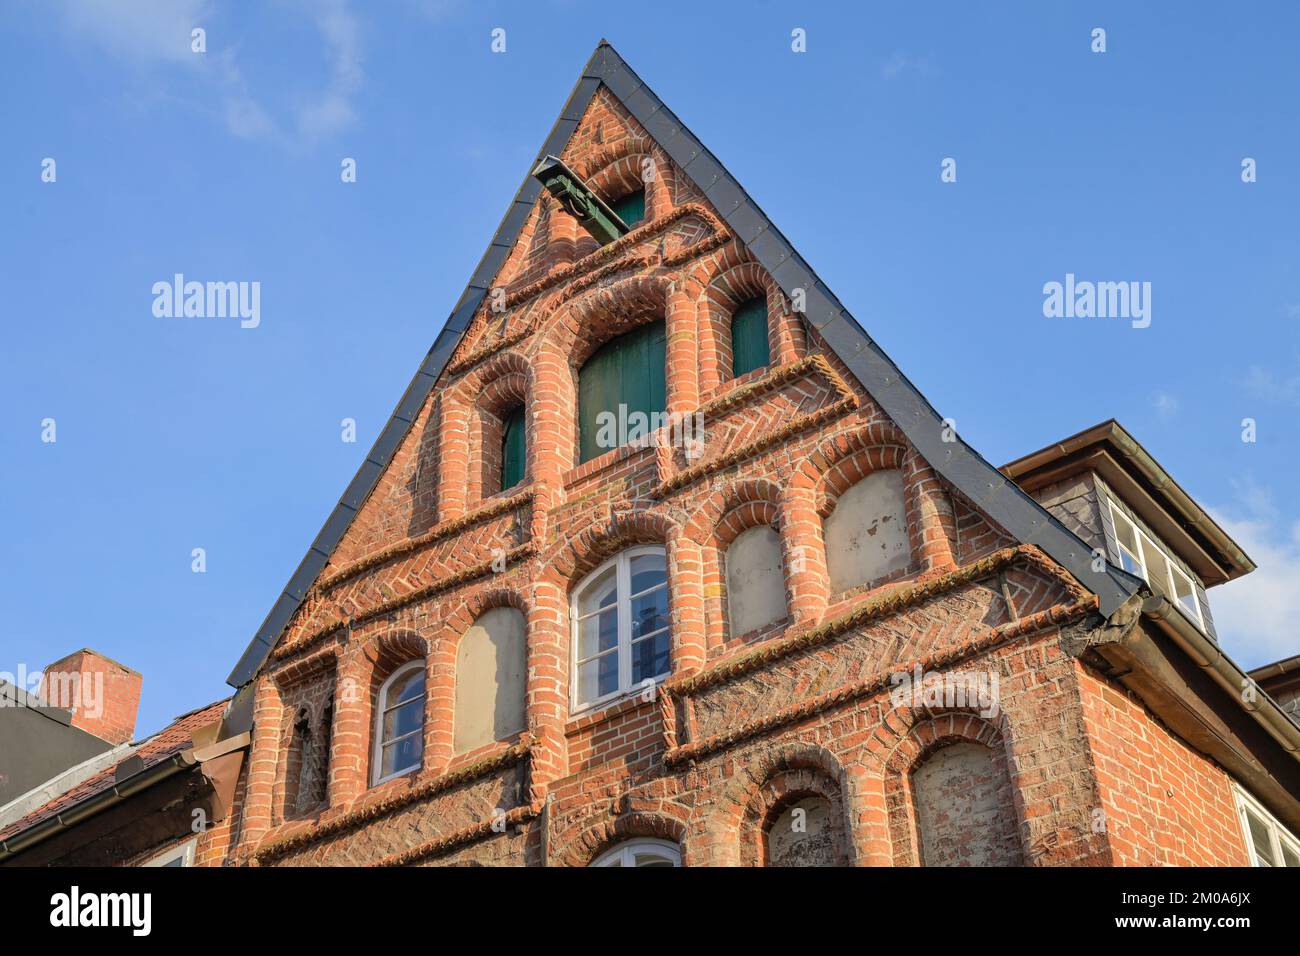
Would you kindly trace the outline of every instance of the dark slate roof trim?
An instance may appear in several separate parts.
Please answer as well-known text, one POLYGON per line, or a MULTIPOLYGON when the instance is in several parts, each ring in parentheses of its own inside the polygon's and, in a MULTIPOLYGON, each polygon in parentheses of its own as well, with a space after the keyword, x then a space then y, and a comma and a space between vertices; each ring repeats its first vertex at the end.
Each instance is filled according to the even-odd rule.
MULTIPOLYGON (((330 557, 407 433, 489 289, 490 284, 509 254, 542 187, 530 174, 525 178, 500 223, 493 238, 456 305, 383 430, 281 594, 226 680, 236 689, 252 681, 330 557)), ((561 113, 528 171, 547 153, 561 153, 600 84, 600 77, 591 71, 603 48, 599 47, 573 89, 561 113)))
MULTIPOLYGON (((529 171, 547 154, 560 155, 602 82, 705 196, 788 297, 797 288, 805 289, 805 318, 907 436, 933 468, 1018 540, 1037 545, 1098 595, 1102 613, 1108 616, 1136 591, 1141 582, 1110 564, 1101 575, 1091 571, 1091 549, 963 441, 942 442, 942 418, 885 354, 722 165, 644 83, 609 44, 601 40, 529 171)), ((228 680, 236 688, 251 681, 381 473, 446 364, 513 245, 542 186, 529 175, 521 186, 455 309, 374 448, 228 680)))
POLYGON ((649 90, 613 49, 605 44, 597 52, 599 74, 632 115, 658 140, 657 130, 671 130, 672 137, 662 145, 789 297, 797 287, 805 290, 805 318, 908 437, 933 468, 1018 540, 1037 545, 1098 595, 1102 613, 1108 616, 1136 591, 1141 582, 1109 564, 1103 574, 1092 572, 1092 549, 958 437, 957 442, 943 442, 943 418, 884 353, 723 166, 649 90))

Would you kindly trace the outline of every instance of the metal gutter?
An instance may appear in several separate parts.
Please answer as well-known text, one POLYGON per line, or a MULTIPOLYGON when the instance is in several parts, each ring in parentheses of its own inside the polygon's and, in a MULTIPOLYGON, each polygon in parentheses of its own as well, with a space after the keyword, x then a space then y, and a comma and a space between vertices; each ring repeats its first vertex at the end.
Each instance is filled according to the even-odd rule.
POLYGON ((60 813, 0 842, 0 862, 49 838, 84 820, 116 805, 134 794, 146 789, 196 765, 192 750, 178 753, 75 805, 65 812, 60 813))
MULTIPOLYGON (((1232 566, 1223 568, 1224 580, 1230 580, 1255 570, 1256 565, 1236 542, 1177 483, 1142 445, 1113 418, 1007 464, 998 470, 1009 477, 1016 479, 1096 445, 1110 445, 1165 499, 1175 515, 1198 533, 1221 554, 1220 560, 1208 556, 1218 566, 1224 557, 1232 566)), ((1181 528, 1182 533, 1188 534, 1187 528, 1181 528)))
POLYGON ((1254 701, 1243 699, 1242 691, 1256 680, 1241 669, 1212 641, 1191 623, 1167 598, 1158 595, 1147 598, 1142 605, 1142 614, 1154 621, 1199 667, 1205 671, 1294 758, 1300 761, 1300 728, 1266 692, 1259 690, 1254 701))
POLYGON ((1300 671, 1300 654, 1249 671, 1249 676, 1258 681, 1266 680, 1295 671, 1300 671))
POLYGON ((213 759, 247 747, 251 742, 251 733, 245 733, 203 747, 186 749, 140 771, 62 812, 0 842, 0 862, 40 843, 59 833, 115 806, 135 794, 213 759))

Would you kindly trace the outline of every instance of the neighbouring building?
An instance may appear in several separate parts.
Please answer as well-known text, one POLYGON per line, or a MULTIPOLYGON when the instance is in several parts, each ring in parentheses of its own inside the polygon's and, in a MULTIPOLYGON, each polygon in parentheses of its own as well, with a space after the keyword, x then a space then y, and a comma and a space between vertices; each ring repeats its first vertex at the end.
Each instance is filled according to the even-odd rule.
POLYGON ((154 865, 181 866, 222 860, 219 855, 209 859, 198 853, 199 833, 208 833, 205 847, 229 820, 229 811, 250 736, 246 731, 222 734, 229 698, 184 714, 159 732, 136 742, 133 738, 143 676, 88 648, 45 667, 36 696, 8 684, 0 701, 0 777, 9 782, 0 801, 0 865, 154 865))
POLYGON ((252 739, 225 822, 197 836, 197 860, 217 865, 806 866, 843 865, 1295 865, 1300 824, 1300 724, 1219 649, 1206 590, 1253 570, 1251 560, 1116 422, 1106 423, 996 470, 955 435, 725 170, 605 42, 596 49, 459 302, 364 463, 229 678, 236 692, 213 739, 252 739))

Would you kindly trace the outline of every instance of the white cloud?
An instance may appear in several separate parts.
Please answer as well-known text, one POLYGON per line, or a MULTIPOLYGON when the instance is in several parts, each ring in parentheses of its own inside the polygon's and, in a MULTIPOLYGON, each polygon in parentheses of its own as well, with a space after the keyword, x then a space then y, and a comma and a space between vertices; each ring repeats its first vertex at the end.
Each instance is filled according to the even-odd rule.
POLYGON ((297 116, 298 131, 306 138, 315 139, 331 135, 351 125, 356 119, 351 100, 363 82, 358 24, 348 9, 346 0, 328 0, 310 6, 318 29, 324 39, 331 70, 329 86, 318 98, 299 109, 297 116))
POLYGON ((914 72, 926 75, 930 70, 931 66, 929 57, 912 57, 901 51, 897 51, 881 63, 880 70, 883 79, 892 80, 906 72, 914 72))
POLYGON ((95 41, 118 56, 136 61, 159 61, 182 62, 197 65, 198 56, 191 52, 191 31, 196 27, 203 27, 209 10, 208 0, 135 0, 125 3, 115 0, 66 0, 61 5, 64 21, 73 31, 95 41))
POLYGON ((1300 520, 1287 524, 1279 513, 1268 490, 1249 481, 1237 486, 1237 503, 1230 509, 1210 509, 1213 517, 1257 564, 1257 570, 1236 580, 1212 589, 1209 595, 1220 643, 1239 665, 1249 669, 1300 653, 1300 520))
POLYGON ((357 120, 353 100, 363 84, 360 32, 346 0, 299 0, 291 5, 305 14, 321 36, 328 75, 324 89, 277 110, 268 105, 266 95, 251 90, 240 69, 235 46, 221 44, 232 37, 229 31, 216 28, 217 10, 206 0, 62 0, 58 4, 64 25, 76 37, 97 44, 114 57, 140 70, 160 71, 182 69, 206 83, 213 113, 221 118, 231 133, 242 138, 285 137, 290 131, 303 140, 312 141, 339 133, 357 120), (198 26, 206 30, 207 52, 197 54, 191 50, 191 31, 198 26))
POLYGON ((1178 399, 1170 394, 1161 392, 1157 394, 1154 403, 1155 408, 1159 416, 1163 419, 1170 419, 1176 414, 1180 406, 1178 399))
POLYGON ((1248 370, 1243 384, 1246 390, 1252 397, 1271 402, 1300 405, 1300 374, 1283 377, 1270 369, 1259 366, 1252 366, 1248 370))

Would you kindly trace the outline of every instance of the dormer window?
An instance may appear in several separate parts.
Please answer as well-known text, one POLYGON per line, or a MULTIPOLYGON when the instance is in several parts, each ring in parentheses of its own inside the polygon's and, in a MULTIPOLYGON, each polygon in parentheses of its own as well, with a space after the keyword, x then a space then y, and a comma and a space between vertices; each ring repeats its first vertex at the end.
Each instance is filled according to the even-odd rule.
POLYGON ((646 212, 645 201, 645 190, 641 189, 630 193, 611 203, 610 207, 629 229, 633 228, 639 223, 645 219, 646 212))
POLYGON ((1158 592, 1172 599, 1197 626, 1204 629, 1196 587, 1192 579, 1173 562, 1168 555, 1125 514, 1112 503, 1110 507, 1122 568, 1143 578, 1158 592))

